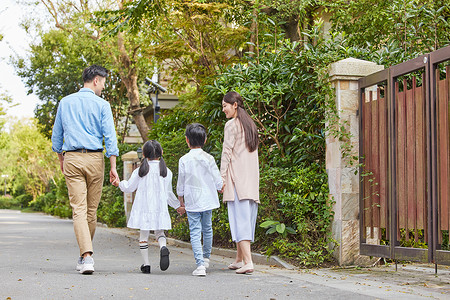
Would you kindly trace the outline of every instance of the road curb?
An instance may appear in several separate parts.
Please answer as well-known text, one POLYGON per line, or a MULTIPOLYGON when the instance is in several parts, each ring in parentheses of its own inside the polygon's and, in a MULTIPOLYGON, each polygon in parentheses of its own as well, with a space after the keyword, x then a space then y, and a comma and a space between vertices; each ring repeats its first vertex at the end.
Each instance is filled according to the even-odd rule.
MULTIPOLYGON (((277 256, 273 256, 267 257, 261 254, 257 253, 252 253, 252 258, 254 263, 262 265, 267 265, 274 266, 291 270, 296 269, 296 267, 284 261, 277 256)), ((139 234, 138 230, 135 230, 127 228, 110 228, 102 224, 99 226, 106 228, 114 233, 124 235, 133 238, 138 239, 139 234)), ((236 258, 236 250, 217 247, 212 247, 212 254, 221 256, 229 258, 236 258)), ((183 248, 191 248, 191 243, 167 237, 167 244, 170 245, 183 248)), ((155 234, 150 234, 151 238, 155 239, 155 234)))

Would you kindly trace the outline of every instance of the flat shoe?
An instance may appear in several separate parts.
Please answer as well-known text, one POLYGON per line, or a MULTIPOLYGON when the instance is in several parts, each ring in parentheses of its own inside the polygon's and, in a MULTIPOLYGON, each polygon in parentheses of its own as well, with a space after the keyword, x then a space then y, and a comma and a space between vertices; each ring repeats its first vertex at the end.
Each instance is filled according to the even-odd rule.
POLYGON ((167 270, 169 266, 170 263, 169 259, 169 255, 170 253, 167 247, 163 246, 160 250, 160 269, 163 271, 167 270))
POLYGON ((151 273, 151 269, 150 265, 141 265, 140 269, 142 273, 149 274, 151 273))
POLYGON ((253 263, 249 263, 245 265, 241 268, 236 270, 236 273, 239 274, 248 274, 253 273, 254 270, 253 263))
POLYGON ((237 262, 239 263, 232 263, 228 265, 228 269, 235 270, 242 268, 245 265, 241 262, 237 262))

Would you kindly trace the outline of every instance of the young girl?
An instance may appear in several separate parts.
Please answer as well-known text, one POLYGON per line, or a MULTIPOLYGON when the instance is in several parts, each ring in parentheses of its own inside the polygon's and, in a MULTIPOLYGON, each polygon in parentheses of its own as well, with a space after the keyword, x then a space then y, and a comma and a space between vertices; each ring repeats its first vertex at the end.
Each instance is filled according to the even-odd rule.
POLYGON ((242 97, 236 92, 229 92, 224 97, 222 103, 222 109, 229 121, 225 124, 223 148, 220 171, 224 183, 223 194, 223 201, 227 203, 230 228, 232 239, 237 244, 237 254, 234 262, 227 267, 234 270, 239 274, 243 274, 252 273, 254 269, 251 253, 251 243, 254 239, 255 228, 259 201, 259 187, 258 134, 256 126, 254 122, 245 109, 242 97))
POLYGON ((169 266, 169 251, 166 246, 166 238, 163 230, 171 230, 171 221, 167 204, 181 212, 180 203, 172 191, 172 172, 167 168, 162 156, 163 152, 161 145, 156 140, 149 140, 144 145, 142 150, 144 158, 139 169, 134 170, 129 180, 124 180, 119 183, 117 179, 113 184, 119 187, 123 192, 128 193, 136 192, 134 201, 128 222, 127 227, 136 229, 140 229, 139 248, 145 263, 141 267, 142 273, 150 273, 150 267, 148 255, 148 239, 150 230, 154 230, 156 238, 160 247, 160 270, 165 271, 169 266))

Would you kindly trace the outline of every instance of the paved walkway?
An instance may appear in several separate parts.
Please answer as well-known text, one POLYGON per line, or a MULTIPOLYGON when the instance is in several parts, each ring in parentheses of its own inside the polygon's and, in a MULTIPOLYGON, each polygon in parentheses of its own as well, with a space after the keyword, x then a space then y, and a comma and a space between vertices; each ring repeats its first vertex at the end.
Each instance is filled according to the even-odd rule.
POLYGON ((253 275, 238 275, 225 268, 233 259, 213 254, 208 275, 203 278, 193 277, 191 273, 195 266, 191 249, 173 245, 168 247, 171 251, 171 264, 169 269, 163 273, 159 268, 159 254, 156 243, 150 247, 152 270, 151 274, 140 274, 141 257, 137 245, 136 234, 129 230, 99 227, 94 242, 96 272, 92 275, 81 275, 74 270, 78 253, 71 220, 65 220, 38 213, 31 214, 0 209, 0 299, 126 299, 148 297, 156 299, 333 299, 450 299, 450 270, 446 268, 440 269, 437 278, 429 267, 406 266, 397 273, 387 268, 335 270, 325 269, 303 270, 290 270, 258 264, 253 275))

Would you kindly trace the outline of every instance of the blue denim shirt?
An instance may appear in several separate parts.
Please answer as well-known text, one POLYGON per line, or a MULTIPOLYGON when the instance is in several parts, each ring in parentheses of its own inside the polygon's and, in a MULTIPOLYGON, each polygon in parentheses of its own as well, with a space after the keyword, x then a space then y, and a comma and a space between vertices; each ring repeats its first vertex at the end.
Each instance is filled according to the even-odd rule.
POLYGON ((92 150, 103 149, 103 138, 104 138, 107 157, 119 155, 116 135, 112 113, 109 103, 97 95, 89 88, 82 88, 79 92, 66 96, 60 101, 52 133, 52 150, 60 154, 64 151, 80 149, 88 149, 92 150))

